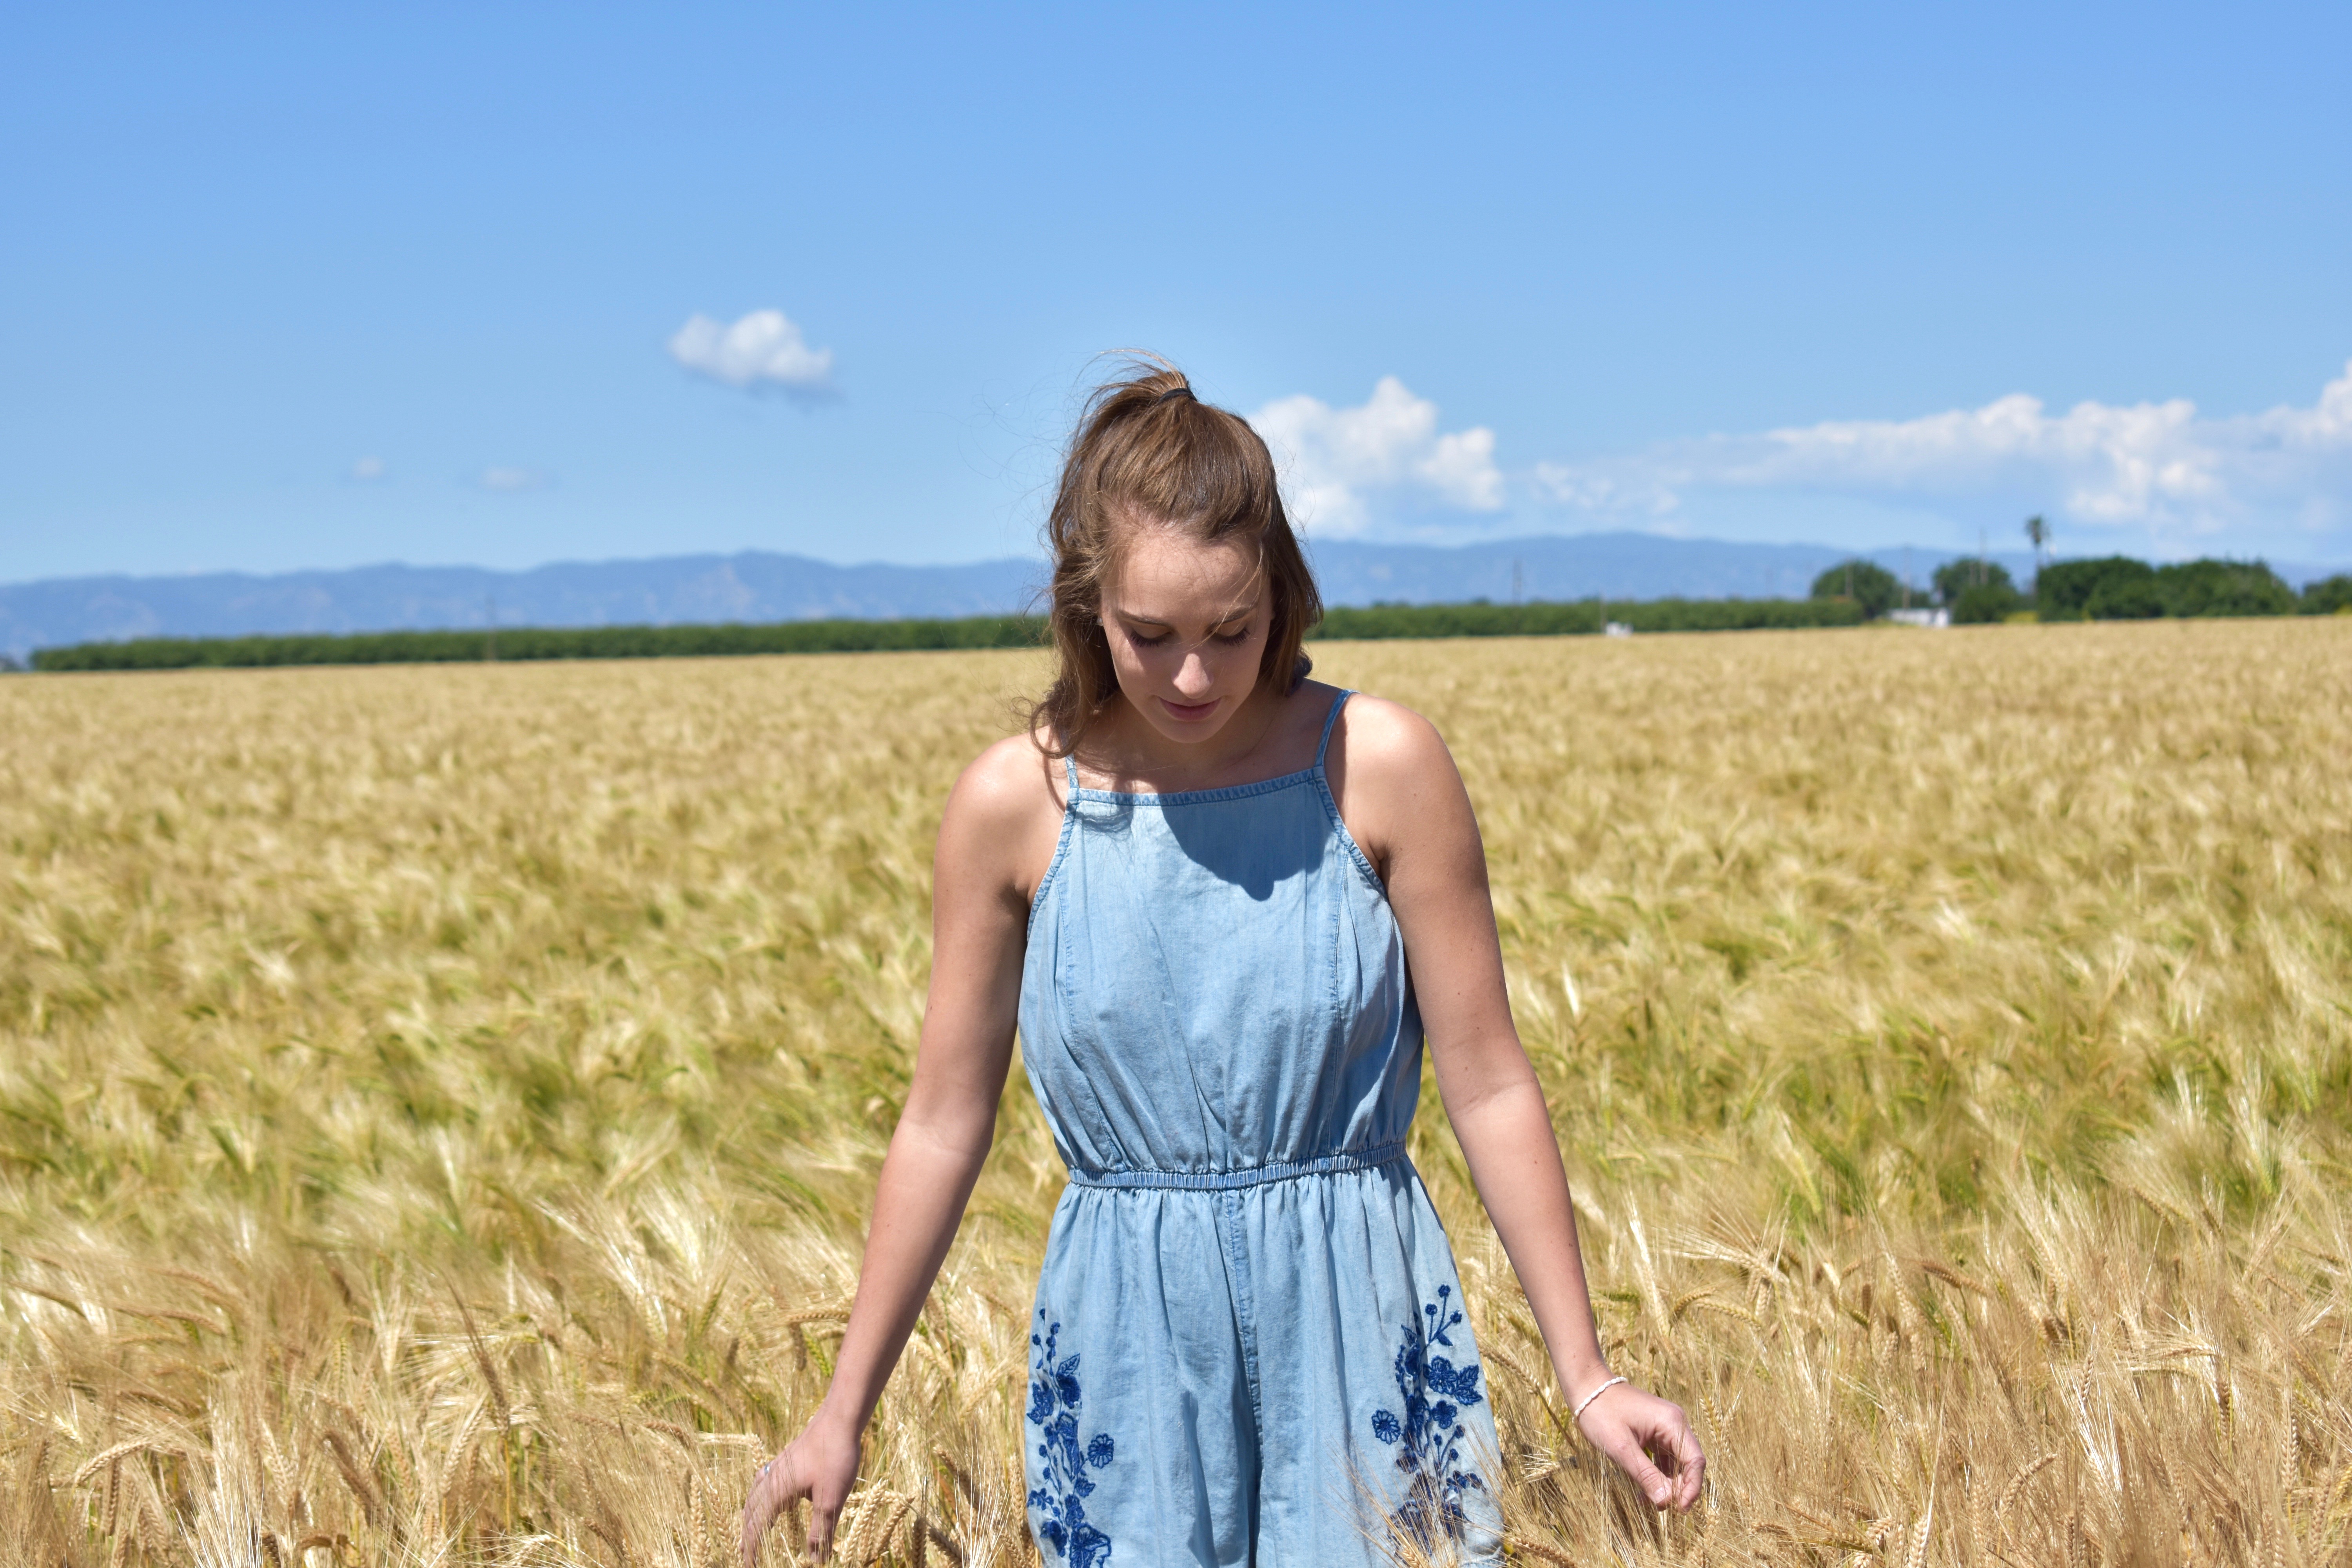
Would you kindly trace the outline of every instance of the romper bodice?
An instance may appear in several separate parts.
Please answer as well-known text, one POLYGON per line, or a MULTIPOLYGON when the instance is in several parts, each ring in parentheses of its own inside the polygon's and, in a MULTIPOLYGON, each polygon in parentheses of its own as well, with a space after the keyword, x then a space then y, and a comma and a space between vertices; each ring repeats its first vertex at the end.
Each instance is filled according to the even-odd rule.
POLYGON ((1074 1180, 1120 1184, 1124 1180, 1265 1174, 1265 1168, 1392 1157, 1404 1136, 1417 1099, 1422 1035, 1398 927, 1380 880, 1342 823, 1323 767, 1330 732, 1348 694, 1334 700, 1313 765, 1292 774, 1228 788, 1157 795, 1077 788, 1073 771, 1058 848, 1033 901, 1019 1010, 1024 1064, 1074 1180))

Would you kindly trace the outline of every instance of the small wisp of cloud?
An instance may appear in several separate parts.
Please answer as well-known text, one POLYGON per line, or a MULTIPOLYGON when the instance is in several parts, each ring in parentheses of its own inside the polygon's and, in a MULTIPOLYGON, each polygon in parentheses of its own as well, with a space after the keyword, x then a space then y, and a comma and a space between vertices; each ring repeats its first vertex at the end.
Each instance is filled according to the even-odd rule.
POLYGON ((481 470, 474 477, 474 482, 479 489, 495 493, 509 494, 523 493, 550 488, 553 482, 553 477, 541 470, 513 466, 491 466, 481 470))
POLYGON ((777 392, 807 402, 833 396, 834 350, 809 346, 801 328, 777 309, 752 310, 730 325, 697 312, 667 342, 670 356, 686 370, 740 390, 777 392))
POLYGON ((386 465, 380 457, 371 455, 358 458, 347 468, 345 478, 348 482, 363 485, 375 485, 386 482, 388 476, 386 465))

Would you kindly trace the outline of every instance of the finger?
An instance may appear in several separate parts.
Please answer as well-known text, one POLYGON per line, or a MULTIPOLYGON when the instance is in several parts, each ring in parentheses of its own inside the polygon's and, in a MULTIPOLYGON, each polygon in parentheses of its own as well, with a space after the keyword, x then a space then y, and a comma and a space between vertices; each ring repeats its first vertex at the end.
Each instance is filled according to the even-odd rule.
POLYGON ((1669 1403, 1661 1408, 1640 1445, 1669 1479, 1670 1496, 1668 1500, 1677 1510, 1685 1510, 1696 1500, 1699 1474, 1703 1471, 1704 1459, 1685 1413, 1669 1403))
POLYGON ((837 1511, 812 1504, 806 1538, 811 1563, 820 1564, 828 1561, 837 1520, 837 1511))
POLYGON ((1673 1487, 1665 1476, 1652 1460, 1631 1433, 1621 1428, 1607 1451, 1654 1508, 1663 1509, 1668 1506, 1673 1497, 1673 1487))
POLYGON ((743 1568, 755 1568, 760 1548, 771 1521, 772 1511, 764 1503, 764 1473, 755 1477, 746 1498, 742 1512, 740 1548, 743 1568))
POLYGON ((806 1490, 788 1453, 780 1453, 756 1474, 745 1505, 746 1568, 756 1568, 757 1554, 765 1536, 781 1516, 794 1509, 806 1490))
POLYGON ((1695 1505, 1701 1494, 1706 1466, 1706 1456, 1694 1430, 1685 1419, 1676 1438, 1675 1453, 1677 1461, 1677 1505, 1685 1510, 1695 1505))
POLYGON ((746 1498, 743 1512, 741 1552, 743 1568, 756 1568, 757 1559, 766 1533, 772 1524, 781 1505, 776 1484, 778 1466, 772 1461, 755 1475, 746 1498))

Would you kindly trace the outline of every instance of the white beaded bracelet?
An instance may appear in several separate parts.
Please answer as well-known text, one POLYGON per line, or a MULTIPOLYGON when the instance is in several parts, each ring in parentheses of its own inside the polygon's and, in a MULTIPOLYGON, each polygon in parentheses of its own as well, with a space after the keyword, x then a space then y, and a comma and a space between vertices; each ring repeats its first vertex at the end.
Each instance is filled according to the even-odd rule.
POLYGON ((1612 1377, 1595 1389, 1576 1405, 1572 1412, 1571 1420, 1580 1420, 1585 1410, 1612 1387, 1627 1383, 1628 1379, 1622 1374, 1612 1377))

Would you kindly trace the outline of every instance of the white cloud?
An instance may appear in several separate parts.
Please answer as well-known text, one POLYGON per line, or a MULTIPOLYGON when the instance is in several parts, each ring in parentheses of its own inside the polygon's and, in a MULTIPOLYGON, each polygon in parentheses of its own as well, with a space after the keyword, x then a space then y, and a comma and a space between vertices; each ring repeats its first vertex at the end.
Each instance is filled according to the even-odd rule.
POLYGON ((2097 528, 2139 527, 2158 543, 2223 531, 2247 520, 2292 513, 2308 531, 2341 526, 2352 499, 2352 363, 2307 407, 2280 406, 2257 415, 2208 418, 2187 399, 2116 406, 2089 400, 2054 416, 2036 398, 2018 393, 1983 405, 1899 421, 1835 421, 1758 434, 1670 443, 1643 453, 1582 463, 1537 465, 1536 489, 1553 502, 1590 513, 1666 518, 1695 490, 1787 490, 1932 498, 1983 494, 2041 498, 2058 514, 2097 528))
POLYGON ((547 488, 552 481, 551 477, 539 470, 520 467, 493 466, 481 470, 476 477, 476 483, 482 489, 499 493, 520 493, 547 488))
POLYGON ((1304 394, 1275 401, 1248 417, 1285 468, 1286 489, 1294 516, 1321 535, 1345 536, 1360 532, 1371 521, 1372 498, 1379 492, 1399 492, 1423 502, 1463 510, 1493 511, 1504 506, 1504 479, 1494 461, 1495 434, 1486 426, 1440 434, 1436 405, 1412 394, 1397 377, 1381 377, 1365 405, 1337 409, 1304 394))
POLYGON ((778 310, 753 310, 729 326, 697 312, 667 341, 668 353, 684 368, 738 388, 772 388, 803 395, 821 395, 831 390, 834 351, 809 347, 800 328, 778 310))
POLYGON ((381 457, 364 456, 354 460, 347 471, 347 477, 352 483, 373 484, 383 482, 387 477, 386 466, 381 457))

